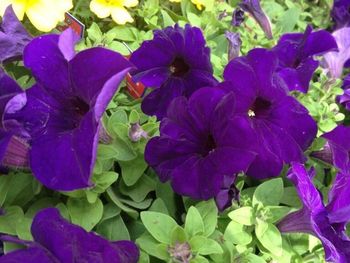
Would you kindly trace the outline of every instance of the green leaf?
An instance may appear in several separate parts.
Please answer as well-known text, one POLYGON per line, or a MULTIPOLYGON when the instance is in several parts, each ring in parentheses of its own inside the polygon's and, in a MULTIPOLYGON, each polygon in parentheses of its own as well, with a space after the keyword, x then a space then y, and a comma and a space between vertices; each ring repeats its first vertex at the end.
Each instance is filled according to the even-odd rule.
POLYGON ((157 240, 162 243, 169 244, 170 246, 171 242, 171 235, 174 228, 178 226, 175 220, 169 216, 161 213, 148 211, 145 211, 140 214, 142 222, 150 234, 157 240))
POLYGON ((189 243, 192 251, 199 253, 201 255, 219 254, 223 253, 223 251, 220 245, 214 240, 207 238, 203 236, 194 236, 194 237, 190 239, 189 243))
POLYGON ((139 247, 150 255, 160 259, 166 261, 169 259, 169 255, 167 250, 167 246, 164 244, 159 244, 151 235, 147 234, 144 234, 136 240, 136 242, 139 246, 139 247))
POLYGON ((257 218, 257 223, 255 229, 255 233, 257 237, 257 238, 264 247, 272 253, 277 256, 281 256, 283 251, 282 248, 282 239, 281 235, 279 231, 273 224, 265 222, 257 218))
POLYGON ((94 21, 89 28, 87 30, 88 36, 93 42, 100 43, 102 42, 103 36, 102 32, 99 27, 94 21))
POLYGON ((240 208, 235 210, 229 213, 228 215, 231 219, 240 224, 250 226, 254 224, 255 222, 255 218, 254 211, 252 207, 242 207, 240 208))
POLYGON ((13 207, 8 207, 4 209, 5 214, 0 216, 0 233, 12 235, 16 235, 17 234, 16 230, 17 224, 21 221, 24 216, 24 214, 21 208, 17 206, 11 206, 13 207))
POLYGON ((117 181, 119 174, 113 171, 108 171, 100 174, 94 174, 93 179, 92 177, 94 184, 95 182, 95 187, 91 190, 97 193, 101 193, 105 192, 106 189, 115 182, 117 181))
POLYGON ((119 163, 121 167, 123 180, 127 186, 131 186, 135 184, 140 178, 143 174, 147 167, 148 166, 144 159, 144 158, 143 154, 138 153, 137 157, 129 161, 119 161, 119 163))
POLYGON ((281 178, 276 178, 271 180, 270 180, 263 183, 258 186, 255 191, 253 197, 253 206, 257 205, 259 202, 266 206, 271 206, 278 205, 283 195, 283 182, 281 178))
POLYGON ((298 21, 300 14, 301 13, 299 9, 294 7, 286 11, 280 19, 277 24, 277 26, 281 28, 281 33, 290 32, 292 32, 294 29, 298 21))
POLYGON ((103 221, 99 224, 97 226, 97 232, 109 240, 113 241, 118 240, 130 240, 130 236, 127 228, 121 216, 119 215, 112 218, 107 219, 103 221))
POLYGON ((72 222, 73 223, 82 226, 85 230, 90 231, 92 230, 97 223, 101 220, 103 213, 103 205, 100 199, 97 199, 95 203, 91 204, 85 199, 79 199, 69 198, 67 204, 67 208, 69 212, 72 222))
POLYGON ((162 10, 161 9, 161 13, 163 18, 163 27, 172 26, 176 23, 174 21, 171 17, 166 11, 162 10))
POLYGON ((269 217, 265 220, 270 223, 274 223, 278 221, 284 217, 284 216, 288 214, 291 209, 290 207, 282 206, 268 206, 264 208, 267 209, 269 217))
POLYGON ((116 39, 129 42, 128 41, 132 42, 136 40, 135 29, 127 26, 114 26, 113 29, 110 30, 106 33, 108 34, 112 34, 114 37, 116 39))
POLYGON ((217 226, 218 216, 218 210, 214 200, 209 200, 207 201, 203 201, 197 204, 196 203, 196 207, 199 213, 200 213, 203 220, 204 226, 204 236, 208 237, 209 236, 214 232, 217 226))
POLYGON ((203 220, 200 214, 196 208, 192 206, 191 206, 188 211, 185 221, 185 230, 187 234, 191 237, 192 237, 198 234, 203 234, 204 232, 204 225, 203 220))
POLYGON ((229 223, 225 231, 224 235, 225 239, 233 243, 234 244, 245 245, 249 244, 252 240, 252 236, 251 233, 246 230, 246 226, 245 226, 234 221, 233 221, 229 223))
POLYGON ((138 213, 137 211, 122 203, 119 196, 115 193, 111 187, 106 190, 107 194, 114 204, 116 205, 133 218, 136 219, 138 218, 138 213))
POLYGON ((169 214, 168 210, 164 202, 161 198, 157 198, 156 201, 155 199, 151 206, 148 210, 148 211, 152 211, 159 212, 165 214, 169 214))
POLYGON ((186 242, 188 238, 186 233, 184 229, 182 227, 178 226, 176 226, 173 230, 171 236, 172 244, 174 245, 180 243, 184 243, 186 242))
POLYGON ((198 255, 197 255, 189 261, 191 262, 189 263, 209 263, 208 259, 205 258, 205 257, 198 255))

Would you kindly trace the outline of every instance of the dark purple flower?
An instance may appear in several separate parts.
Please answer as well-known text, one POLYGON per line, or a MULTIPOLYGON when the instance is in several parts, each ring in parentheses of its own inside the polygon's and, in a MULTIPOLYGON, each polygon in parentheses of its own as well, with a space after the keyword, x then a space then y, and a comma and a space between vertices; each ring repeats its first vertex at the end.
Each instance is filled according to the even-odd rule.
POLYGON ((337 49, 336 41, 330 33, 324 30, 313 32, 311 26, 308 25, 304 33, 291 33, 283 35, 276 46, 272 50, 275 52, 279 59, 278 71, 280 75, 288 85, 289 90, 297 90, 306 93, 308 89, 310 80, 312 79, 313 74, 320 63, 312 58, 313 56, 322 54, 337 49))
MULTIPOLYGON (((338 209, 334 209, 337 207, 333 203, 337 198, 330 196, 330 204, 326 207, 324 206, 321 195, 312 183, 311 178, 304 166, 298 163, 293 163, 288 175, 288 178, 295 184, 299 196, 303 204, 303 208, 286 216, 278 225, 279 230, 282 232, 298 232, 311 234, 319 238, 324 247, 326 259, 327 261, 343 263, 349 262, 350 258, 350 240, 344 235, 344 227, 339 228, 338 222, 339 223, 340 216, 336 214, 342 212, 338 209)), ((331 192, 335 193, 341 189, 334 190, 338 187, 333 186, 331 192)), ((350 199, 344 199, 345 196, 340 197, 344 202, 350 199)), ((346 188, 350 188, 350 184, 348 182, 346 188)), ((349 212, 347 217, 349 220, 349 212)))
POLYGON ((244 19, 244 11, 242 9, 238 8, 236 8, 233 13, 232 18, 231 24, 234 26, 238 27, 239 26, 243 23, 244 19))
MULTIPOLYGON (((131 64, 119 54, 110 50, 98 47, 85 50, 77 54, 74 53, 74 44, 77 37, 72 30, 66 30, 61 36, 52 34, 36 38, 26 46, 24 53, 24 63, 31 71, 37 82, 34 86, 26 91, 26 103, 20 107, 6 112, 4 123, 7 129, 21 129, 21 136, 28 139, 31 145, 30 156, 30 166, 35 177, 48 188, 66 191, 92 186, 90 179, 95 162, 101 118, 108 104, 114 95, 120 83, 131 68, 131 64)), ((20 104, 23 98, 19 98, 15 103, 20 104)))
POLYGON ((16 60, 22 57, 24 46, 29 43, 32 38, 25 29, 17 17, 13 10, 12 6, 10 6, 5 10, 0 27, 0 64, 10 61, 16 60))
POLYGON ((208 199, 216 196, 224 185, 225 176, 231 176, 231 183, 234 183, 234 174, 246 170, 256 155, 245 149, 250 145, 252 136, 248 127, 248 123, 245 119, 234 115, 235 111, 234 107, 235 99, 232 92, 228 93, 218 88, 202 88, 194 93, 190 98, 180 97, 173 100, 168 109, 166 117, 161 121, 160 136, 152 138, 147 144, 145 152, 145 158, 149 165, 155 169, 162 182, 170 180, 174 191, 182 195, 189 196, 195 199, 208 199))
POLYGON ((342 88, 344 89, 344 93, 342 95, 338 96, 337 95, 337 100, 340 104, 344 105, 345 108, 349 111, 350 111, 350 74, 344 78, 342 88))
POLYGON ((335 31, 332 34, 333 36, 336 41, 338 47, 338 51, 335 51, 327 52, 324 56, 325 67, 327 71, 329 76, 333 78, 340 78, 342 74, 343 70, 343 68, 348 60, 350 59, 350 28, 342 28, 335 31))
POLYGON ((133 73, 133 78, 135 82, 140 81, 147 86, 155 88, 142 102, 142 110, 149 115, 155 115, 161 120, 165 115, 168 106, 173 99, 179 96, 189 97, 194 91, 202 87, 216 85, 217 82, 213 76, 213 71, 210 59, 210 50, 206 45, 205 40, 199 28, 188 25, 183 28, 176 25, 173 27, 168 27, 163 30, 155 30, 153 40, 143 42, 140 48, 133 53, 130 60, 137 68, 133 73))
MULTIPOLYGON (((255 140, 251 139, 248 149, 258 154, 248 170, 247 175, 260 179, 276 176, 281 172, 284 163, 289 163, 293 161, 303 162, 305 159, 303 152, 311 144, 317 133, 317 125, 308 112, 294 97, 288 95, 288 90, 284 82, 276 72, 278 64, 278 60, 274 53, 265 49, 254 49, 249 52, 247 56, 237 58, 231 61, 226 67, 224 73, 225 82, 221 86, 227 90, 233 92, 236 98, 235 113, 243 118, 248 122, 247 129, 254 134, 255 140)), ((236 136, 226 138, 227 141, 237 139, 236 136)))
MULTIPOLYGON (((1 120, 0 124, 0 167, 11 167, 15 168, 28 166, 28 155, 29 145, 25 140, 20 138, 16 136, 16 132, 12 130, 6 130, 3 126, 3 124, 1 120)), ((18 105, 14 102, 18 99, 25 101, 25 94, 15 81, 11 78, 0 68, 0 118, 3 120, 5 110, 10 111, 19 107, 22 105, 18 105)))
POLYGON ((348 0, 334 0, 333 7, 331 11, 331 16, 333 20, 335 23, 335 28, 341 28, 350 25, 350 1, 348 0))
POLYGON ((236 186, 235 183, 237 176, 238 175, 234 175, 234 177, 225 175, 224 177, 223 184, 220 191, 219 192, 215 197, 215 201, 219 211, 223 211, 228 208, 232 206, 232 201, 239 201, 239 190, 236 186))
POLYGON ((27 263, 58 263, 62 262, 69 263, 82 263, 86 262, 103 263, 111 262, 116 263, 136 263, 139 257, 139 253, 138 249, 134 243, 130 241, 122 241, 110 242, 92 232, 87 232, 79 226, 71 224, 65 219, 60 216, 59 211, 55 208, 48 208, 42 210, 35 215, 31 228, 31 232, 35 241, 22 241, 12 237, 4 236, 0 237, 1 241, 5 241, 19 243, 26 246, 26 249, 17 250, 0 257, 0 263, 26 262, 27 263))
POLYGON ((271 28, 271 24, 269 18, 265 13, 261 7, 260 2, 260 0, 242 0, 240 4, 239 2, 239 7, 244 11, 250 14, 256 21, 260 26, 268 39, 272 39, 273 37, 271 28))
POLYGON ((229 44, 228 45, 228 61, 230 61, 235 58, 239 56, 240 52, 240 48, 242 43, 239 33, 229 32, 231 31, 226 31, 225 34, 229 44))

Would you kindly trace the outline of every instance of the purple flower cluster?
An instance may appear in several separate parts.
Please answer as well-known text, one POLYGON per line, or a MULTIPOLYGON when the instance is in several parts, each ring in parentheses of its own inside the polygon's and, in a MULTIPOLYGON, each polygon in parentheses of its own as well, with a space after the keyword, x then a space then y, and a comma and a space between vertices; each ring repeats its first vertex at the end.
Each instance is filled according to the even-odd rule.
POLYGON ((47 263, 74 262, 79 263, 88 262, 105 263, 109 262, 118 263, 134 263, 138 262, 139 252, 135 244, 129 241, 122 241, 110 242, 92 232, 87 232, 82 228, 76 225, 71 224, 65 219, 60 216, 59 211, 55 208, 48 208, 40 211, 35 216, 31 227, 31 231, 34 241, 23 241, 11 236, 0 236, 0 240, 7 242, 16 243, 24 246, 25 248, 8 253, 0 258, 0 263, 22 262, 31 263, 47 263))
POLYGON ((237 174, 243 172, 252 177, 259 179, 278 176, 285 164, 305 161, 304 152, 316 136, 317 126, 304 107, 293 97, 289 95, 289 86, 281 71, 289 69, 296 73, 298 65, 312 60, 312 55, 337 47, 331 34, 322 31, 311 33, 311 28, 303 35, 289 35, 281 40, 278 46, 271 51, 264 49, 254 49, 243 57, 233 58, 226 67, 223 75, 224 81, 218 85, 211 75, 208 52, 199 29, 187 25, 184 31, 177 26, 156 32, 153 40, 148 41, 132 54, 131 61, 139 68, 133 72, 135 78, 158 88, 150 93, 144 100, 143 108, 146 114, 156 114, 161 121, 160 128, 160 135, 151 139, 146 147, 145 158, 149 165, 155 169, 162 182, 170 180, 175 192, 197 199, 207 199, 215 197, 220 208, 225 208, 236 194, 234 183, 237 174), (166 101, 159 97, 150 104, 147 104, 148 97, 152 97, 155 92, 159 92, 166 96, 166 101), (322 38, 327 42, 326 46, 312 48, 313 43, 322 38), (198 71, 193 65, 204 65, 207 70, 198 71), (294 61, 283 61, 287 52, 294 61), (188 82, 189 73, 194 80, 211 80, 188 82), (186 68, 186 74, 176 74, 186 68), (148 110, 146 104, 158 110, 148 110), (192 64, 194 53, 197 64, 192 64), (174 55, 178 50, 187 52, 174 55), (183 36, 180 32, 185 32, 185 42, 183 36))

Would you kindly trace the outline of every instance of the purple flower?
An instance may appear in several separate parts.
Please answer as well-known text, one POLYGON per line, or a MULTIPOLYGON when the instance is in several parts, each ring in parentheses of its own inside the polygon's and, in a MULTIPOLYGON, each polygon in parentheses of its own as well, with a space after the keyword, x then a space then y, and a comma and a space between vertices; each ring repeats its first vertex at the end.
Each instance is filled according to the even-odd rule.
POLYGON ((288 85, 289 90, 297 90, 306 93, 308 89, 310 80, 319 64, 319 62, 313 59, 313 56, 322 54, 337 49, 336 41, 330 33, 324 30, 312 32, 312 27, 308 26, 303 34, 301 33, 292 33, 283 35, 276 46, 272 50, 275 52, 279 59, 279 63, 278 70, 280 75, 288 85))
POLYGON ((324 55, 325 67, 328 72, 329 76, 333 78, 340 78, 342 74, 343 70, 343 68, 346 63, 350 58, 350 28, 342 28, 335 31, 332 34, 336 41, 338 47, 338 51, 334 51, 328 52, 324 55))
POLYGON ((350 1, 348 0, 334 0, 333 7, 331 11, 331 16, 334 22, 335 22, 335 26, 336 28, 340 28, 348 26, 350 23, 350 10, 349 12, 350 5, 350 1))
POLYGON ((243 23, 244 19, 244 11, 242 9, 238 8, 236 8, 233 13, 232 18, 231 24, 234 26, 238 27, 239 26, 243 23))
POLYGON ((240 4, 239 2, 239 7, 252 16, 260 26, 268 39, 272 39, 273 37, 271 28, 271 24, 269 18, 265 13, 261 7, 260 2, 259 0, 242 0, 240 4))
POLYGON ((110 262, 121 263, 136 263, 139 257, 139 253, 138 249, 134 243, 130 241, 120 241, 110 242, 92 232, 87 232, 79 226, 70 223, 65 219, 60 216, 59 211, 55 208, 48 208, 42 210, 35 215, 31 228, 31 231, 34 241, 24 241, 8 236, 4 236, 0 237, 1 241, 13 242, 25 245, 26 249, 17 250, 0 257, 0 263, 22 262, 31 263, 49 263, 72 262, 81 263, 85 262, 104 263, 110 262))
POLYGON ((225 34, 229 44, 228 45, 228 61, 230 61, 235 58, 239 56, 240 52, 240 48, 242 43, 239 33, 229 32, 231 31, 226 31, 225 34))
MULTIPOLYGON (((226 66, 224 73, 225 82, 221 86, 225 89, 234 93, 236 98, 235 112, 249 123, 246 128, 254 134, 255 140, 251 139, 248 149, 258 154, 248 170, 247 175, 260 179, 276 176, 281 172, 284 163, 289 163, 293 161, 303 162, 305 159, 303 152, 311 144, 317 133, 317 125, 308 112, 294 97, 288 95, 288 90, 283 81, 276 72, 278 64, 278 60, 274 52, 263 49, 254 49, 249 52, 247 56, 234 59, 226 66)), ((231 137, 226 137, 227 141, 231 140, 231 137)))
MULTIPOLYGON (((299 232, 312 234, 320 239, 324 247, 326 259, 327 261, 343 263, 349 262, 350 258, 350 241, 345 235, 344 228, 344 224, 339 225, 339 221, 344 222, 343 220, 349 220, 349 208, 346 209, 347 214, 346 218, 339 214, 344 214, 344 210, 339 209, 335 204, 341 199, 343 203, 349 200, 347 196, 336 195, 340 192, 348 194, 350 185, 348 181, 346 185, 341 186, 345 189, 339 189, 339 183, 343 180, 338 178, 339 182, 334 184, 329 197, 330 201, 329 205, 325 207, 322 201, 321 195, 312 183, 311 178, 304 166, 298 163, 293 163, 290 171, 287 177, 295 184, 299 196, 303 204, 303 208, 286 216, 278 225, 279 230, 282 232, 299 232)), ((338 173, 337 178, 341 176, 338 173)))
POLYGON ((239 201, 239 190, 236 186, 235 183, 237 176, 235 175, 232 181, 232 176, 224 176, 223 184, 220 191, 219 192, 215 197, 215 201, 219 211, 223 211, 228 208, 232 206, 232 201, 239 201))
MULTIPOLYGON (((85 50, 77 54, 74 53, 74 44, 77 37, 72 30, 67 30, 61 36, 52 34, 38 37, 28 44, 24 52, 24 65, 30 69, 37 83, 26 92, 26 103, 21 107, 5 112, 4 124, 7 129, 14 128, 21 130, 21 136, 28 139, 31 145, 30 156, 30 166, 35 177, 43 184, 51 189, 67 191, 92 186, 90 179, 95 162, 101 118, 108 104, 114 95, 119 85, 131 67, 130 63, 119 54, 110 50, 98 47, 85 50)), ((20 105, 22 97, 15 102, 20 105)))
POLYGON ((142 102, 142 110, 149 115, 155 115, 160 119, 164 118, 168 106, 173 99, 180 96, 184 96, 188 97, 196 90, 202 87, 215 85, 217 82, 213 76, 213 71, 210 59, 210 50, 206 45, 205 40, 199 28, 188 25, 183 28, 176 25, 173 27, 168 27, 163 30, 155 30, 153 40, 143 42, 140 48, 133 53, 130 60, 137 68, 133 73, 133 78, 136 82, 140 81, 147 86, 155 88, 142 102))
POLYGON ((13 10, 12 6, 10 6, 5 10, 0 27, 0 64, 19 59, 22 57, 24 46, 29 43, 32 38, 25 29, 17 17, 13 10))
POLYGON ((235 174, 246 170, 256 155, 246 149, 250 143, 251 134, 246 120, 235 116, 234 108, 235 100, 233 93, 228 93, 218 88, 202 88, 194 93, 190 98, 180 97, 173 100, 168 109, 166 117, 161 121, 160 136, 152 138, 148 143, 145 150, 145 159, 156 171, 162 182, 170 180, 174 191, 179 194, 191 197, 195 199, 208 199, 216 196, 229 179, 224 176, 230 176, 232 184, 235 179, 235 174))
POLYGON ((337 101, 341 104, 344 105, 347 110, 350 111, 350 74, 344 78, 342 88, 344 89, 344 93, 341 95, 337 97, 337 101))

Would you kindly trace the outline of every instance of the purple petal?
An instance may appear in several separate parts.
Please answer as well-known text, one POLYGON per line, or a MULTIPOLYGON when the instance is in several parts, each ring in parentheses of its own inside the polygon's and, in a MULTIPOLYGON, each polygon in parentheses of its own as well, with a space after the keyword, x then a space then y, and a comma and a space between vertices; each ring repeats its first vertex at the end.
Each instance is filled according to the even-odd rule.
POLYGON ((33 263, 60 263, 60 261, 48 251, 40 246, 34 246, 24 249, 16 250, 0 257, 0 263, 16 263, 20 262, 33 263))

